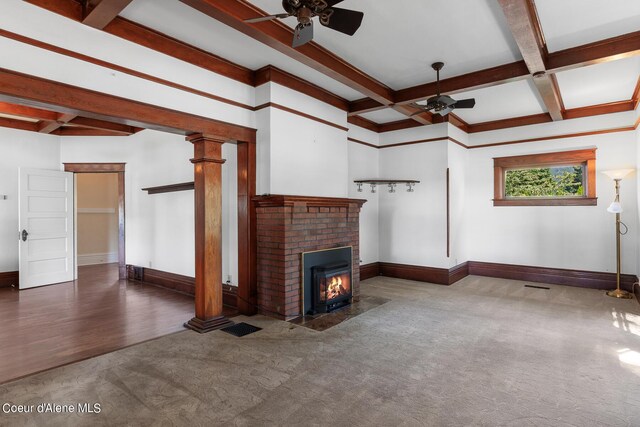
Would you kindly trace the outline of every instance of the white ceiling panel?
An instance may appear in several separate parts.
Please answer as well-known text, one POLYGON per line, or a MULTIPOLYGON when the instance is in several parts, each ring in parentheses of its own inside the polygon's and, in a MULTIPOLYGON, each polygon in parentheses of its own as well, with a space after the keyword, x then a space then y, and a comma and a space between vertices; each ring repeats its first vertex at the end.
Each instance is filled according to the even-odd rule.
MULTIPOLYGON (((355 35, 351 37, 316 24, 315 41, 375 78, 395 89, 399 89, 435 80, 435 72, 430 68, 430 64, 442 60, 446 65, 442 73, 445 78, 520 60, 521 56, 506 23, 498 2, 494 0, 396 0, 392 1, 368 0, 346 0, 338 7, 365 12, 363 24, 355 35)), ((254 4, 269 13, 282 13, 281 0, 250 0, 254 4)), ((296 23, 295 18, 288 18, 283 21, 293 27, 296 23)))
POLYGON ((556 74, 558 82, 565 106, 568 109, 631 99, 634 90, 640 75, 640 56, 621 60, 604 63, 567 71, 556 74))
POLYGON ((636 0, 535 0, 543 32, 547 41, 548 51, 553 52, 640 30, 640 1, 636 0))
POLYGON ((203 14, 176 0, 135 0, 120 14, 125 18, 141 24, 236 63, 254 70, 270 64, 296 75, 349 100, 354 100, 364 97, 360 93, 291 58, 203 14))
POLYGON ((361 114, 359 115, 363 117, 372 121, 376 123, 387 123, 405 119, 408 117, 390 108, 380 110, 361 114))
POLYGON ((524 116, 547 112, 533 84, 530 80, 523 80, 502 85, 455 94, 453 98, 457 100, 469 98, 476 98, 476 106, 472 109, 462 109, 454 110, 454 113, 468 123, 472 124, 508 118, 524 116))

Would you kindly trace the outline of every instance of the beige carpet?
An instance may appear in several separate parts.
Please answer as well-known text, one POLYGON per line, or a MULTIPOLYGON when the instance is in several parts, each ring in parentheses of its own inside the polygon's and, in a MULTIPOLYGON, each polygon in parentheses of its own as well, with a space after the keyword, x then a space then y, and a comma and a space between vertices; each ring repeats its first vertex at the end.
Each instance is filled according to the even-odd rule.
POLYGON ((362 284, 363 294, 391 300, 323 332, 263 317, 243 319, 265 329, 240 339, 219 331, 205 335, 183 332, 0 386, 0 403, 32 404, 47 403, 70 404, 101 403, 100 414, 3 414, 0 407, 0 425, 94 426, 99 425, 269 426, 273 425, 404 426, 478 425, 499 426, 640 426, 640 306, 635 300, 619 301, 603 296, 603 292, 559 286, 546 290, 523 288, 524 282, 471 277, 449 287, 376 277, 362 284))

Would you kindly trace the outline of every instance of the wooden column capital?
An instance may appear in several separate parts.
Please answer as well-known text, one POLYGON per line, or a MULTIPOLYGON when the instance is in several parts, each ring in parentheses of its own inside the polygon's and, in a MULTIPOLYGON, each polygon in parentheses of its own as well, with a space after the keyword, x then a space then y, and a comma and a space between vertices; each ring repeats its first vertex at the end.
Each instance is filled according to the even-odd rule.
POLYGON ((190 161, 195 164, 200 163, 216 163, 223 164, 226 160, 221 158, 222 146, 225 142, 225 140, 219 137, 215 137, 202 134, 194 134, 187 137, 186 140, 190 142, 194 145, 194 157, 190 161))
POLYGON ((194 165, 195 233, 195 317, 184 325, 189 328, 201 333, 207 332, 227 326, 233 323, 223 316, 222 270, 222 165, 225 159, 221 159, 223 139, 200 134, 188 136, 187 141, 192 142, 194 147, 194 158, 190 160, 194 165))
POLYGON ((192 134, 187 136, 185 139, 188 141, 193 143, 205 141, 214 142, 221 144, 225 143, 227 141, 225 138, 218 136, 206 134, 198 133, 194 134, 192 134))

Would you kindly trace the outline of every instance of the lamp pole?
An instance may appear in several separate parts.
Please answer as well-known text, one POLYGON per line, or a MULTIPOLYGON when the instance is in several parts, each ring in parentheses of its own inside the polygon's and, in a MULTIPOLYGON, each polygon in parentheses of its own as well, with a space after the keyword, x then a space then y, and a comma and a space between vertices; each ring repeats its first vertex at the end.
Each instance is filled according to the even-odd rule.
MULTIPOLYGON (((620 212, 616 212, 616 285, 617 285, 615 290, 607 291, 607 295, 612 297, 626 299, 631 299, 632 295, 628 292, 620 289, 621 267, 621 231, 620 233, 621 216, 620 212)), ((619 193, 621 179, 614 179, 615 183, 615 203, 619 204, 620 200, 619 193)))

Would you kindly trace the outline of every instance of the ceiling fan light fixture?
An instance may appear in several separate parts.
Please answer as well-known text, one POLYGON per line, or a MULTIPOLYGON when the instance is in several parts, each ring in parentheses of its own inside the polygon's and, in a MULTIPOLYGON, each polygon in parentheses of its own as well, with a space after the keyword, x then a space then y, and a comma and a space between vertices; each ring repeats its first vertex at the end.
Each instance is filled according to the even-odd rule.
POLYGON ((256 24, 262 22, 291 17, 295 17, 298 22, 295 28, 292 46, 296 48, 310 42, 313 38, 313 17, 319 17, 319 22, 323 26, 350 36, 354 35, 360 27, 364 17, 364 13, 362 12, 339 8, 334 6, 344 0, 282 0, 282 6, 286 13, 259 17, 244 20, 245 23, 256 24))
POLYGON ((441 95, 440 90, 440 81, 439 72, 444 66, 444 62, 435 62, 430 66, 437 72, 437 95, 431 97, 426 100, 426 104, 422 101, 414 102, 412 106, 421 110, 412 115, 416 115, 424 111, 432 111, 441 115, 441 116, 445 116, 457 108, 467 109, 475 107, 475 99, 473 98, 461 100, 456 100, 448 95, 441 95))

